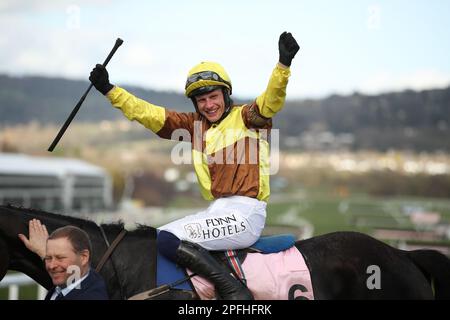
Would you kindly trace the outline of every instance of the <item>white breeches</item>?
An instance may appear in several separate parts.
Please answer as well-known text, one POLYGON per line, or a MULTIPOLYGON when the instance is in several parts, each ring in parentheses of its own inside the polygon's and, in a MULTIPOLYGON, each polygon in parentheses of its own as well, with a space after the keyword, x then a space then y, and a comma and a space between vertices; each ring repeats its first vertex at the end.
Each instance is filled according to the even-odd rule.
POLYGON ((208 250, 242 249, 250 246, 258 240, 265 225, 266 213, 266 203, 253 198, 242 196, 232 196, 230 197, 215 199, 207 209, 196 214, 190 215, 160 227, 159 230, 165 230, 174 234, 180 239, 196 243, 208 250))

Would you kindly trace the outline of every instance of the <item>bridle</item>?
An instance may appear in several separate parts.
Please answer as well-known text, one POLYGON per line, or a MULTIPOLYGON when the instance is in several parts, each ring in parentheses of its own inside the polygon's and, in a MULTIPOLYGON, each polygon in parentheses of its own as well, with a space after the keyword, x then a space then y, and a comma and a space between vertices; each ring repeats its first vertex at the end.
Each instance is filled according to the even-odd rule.
MULTIPOLYGON (((110 244, 104 231, 103 227, 100 224, 99 228, 106 245, 107 249, 106 252, 105 252, 97 265, 95 270, 99 273, 121 240, 123 239, 127 232, 127 230, 123 229, 121 231, 114 240, 110 246, 110 244)), ((115 276, 117 280, 119 285, 120 295, 121 299, 125 299, 125 295, 123 291, 123 287, 120 278, 113 260, 111 256, 111 261, 115 276)))

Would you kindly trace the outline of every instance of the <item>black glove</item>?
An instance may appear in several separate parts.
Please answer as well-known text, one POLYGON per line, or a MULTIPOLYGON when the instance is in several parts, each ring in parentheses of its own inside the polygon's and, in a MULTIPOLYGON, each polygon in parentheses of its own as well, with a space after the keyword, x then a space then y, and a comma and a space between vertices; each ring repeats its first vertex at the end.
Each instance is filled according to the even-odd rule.
POLYGON ((103 65, 99 64, 97 64, 90 74, 90 75, 89 79, 96 89, 104 95, 106 95, 113 87, 113 86, 109 81, 109 77, 108 73, 106 69, 103 65))
POLYGON ((293 59, 300 48, 298 44, 294 38, 291 33, 283 32, 280 36, 278 46, 279 44, 279 62, 286 66, 290 66, 293 59))

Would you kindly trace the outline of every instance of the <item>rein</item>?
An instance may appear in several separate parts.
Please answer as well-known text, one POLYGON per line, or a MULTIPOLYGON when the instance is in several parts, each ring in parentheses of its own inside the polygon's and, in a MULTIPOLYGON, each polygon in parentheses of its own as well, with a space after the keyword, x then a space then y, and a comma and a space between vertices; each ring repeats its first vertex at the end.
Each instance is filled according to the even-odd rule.
POLYGON ((185 278, 176 281, 170 284, 166 284, 135 295, 129 298, 128 300, 149 300, 165 293, 169 291, 176 286, 190 280, 192 278, 198 275, 194 273, 190 275, 189 275, 185 278))
MULTIPOLYGON (((106 251, 100 260, 95 270, 99 273, 117 246, 124 237, 126 235, 127 231, 123 228, 121 231, 118 235, 114 240, 111 245, 110 245, 104 230, 101 225, 99 227, 103 238, 107 247, 106 251)), ((112 258, 111 257, 111 261, 115 275, 119 284, 120 294, 122 299, 125 299, 125 296, 123 292, 123 289, 119 276, 112 258)))

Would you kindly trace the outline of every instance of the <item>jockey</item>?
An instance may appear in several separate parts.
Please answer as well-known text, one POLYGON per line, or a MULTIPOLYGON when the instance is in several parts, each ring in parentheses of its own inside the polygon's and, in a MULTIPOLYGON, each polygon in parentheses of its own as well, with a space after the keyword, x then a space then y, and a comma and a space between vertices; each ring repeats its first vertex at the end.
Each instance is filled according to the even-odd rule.
POLYGON ((279 60, 272 73, 266 91, 250 104, 236 106, 230 97, 232 93, 232 84, 230 78, 222 66, 213 62, 202 62, 189 71, 185 87, 185 95, 193 101, 196 112, 186 113, 176 112, 139 99, 122 88, 112 85, 109 81, 108 73, 102 65, 97 65, 92 71, 89 79, 96 88, 109 99, 112 105, 121 110, 129 120, 136 120, 162 138, 179 140, 180 130, 188 135, 192 144, 192 158, 202 196, 206 199, 212 201, 207 209, 196 214, 184 217, 159 228, 158 245, 161 254, 180 265, 209 280, 213 283, 220 298, 227 300, 232 299, 253 299, 250 291, 225 268, 210 255, 208 250, 243 249, 257 241, 265 225, 266 213, 266 206, 269 196, 269 153, 267 133, 272 127, 271 119, 284 105, 291 62, 300 48, 291 33, 284 32, 279 39, 279 60))

